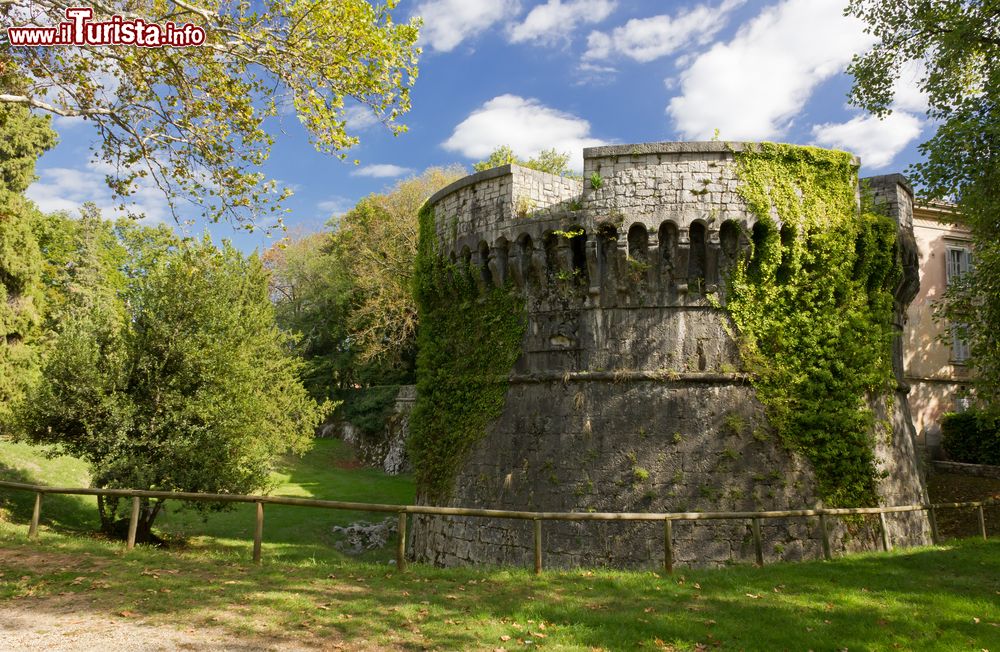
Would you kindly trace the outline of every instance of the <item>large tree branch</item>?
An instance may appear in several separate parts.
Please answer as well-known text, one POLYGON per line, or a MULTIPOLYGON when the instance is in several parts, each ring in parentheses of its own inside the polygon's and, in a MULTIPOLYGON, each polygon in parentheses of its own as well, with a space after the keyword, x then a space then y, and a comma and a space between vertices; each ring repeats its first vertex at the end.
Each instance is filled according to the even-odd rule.
POLYGON ((101 115, 113 115, 112 109, 93 108, 89 109, 65 109, 31 97, 20 95, 0 94, 0 102, 20 104, 44 110, 63 117, 83 117, 101 115))

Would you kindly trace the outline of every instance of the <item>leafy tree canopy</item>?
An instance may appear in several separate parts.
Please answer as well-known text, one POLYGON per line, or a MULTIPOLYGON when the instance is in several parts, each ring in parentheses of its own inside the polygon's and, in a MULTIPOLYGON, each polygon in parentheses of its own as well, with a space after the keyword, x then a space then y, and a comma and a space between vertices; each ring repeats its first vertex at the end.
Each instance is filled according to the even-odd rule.
MULTIPOLYGON (((127 282, 114 309, 95 301, 89 308, 71 311, 45 364, 44 377, 21 415, 27 438, 35 443, 56 444, 60 450, 88 461, 95 486, 228 493, 250 493, 268 487, 274 456, 287 451, 304 452, 325 409, 310 398, 299 380, 300 361, 289 353, 288 338, 277 329, 267 289, 267 273, 257 256, 245 257, 226 243, 220 250, 207 241, 172 241, 168 249, 136 255, 133 249, 158 238, 156 232, 139 237, 127 232, 120 247, 132 262, 146 262, 144 269, 123 267, 127 282)), ((143 505, 139 536, 147 539, 161 504, 152 500, 143 505)), ((99 508, 105 530, 115 527, 117 501, 100 501, 99 508)))
MULTIPOLYGON (((224 218, 252 229, 265 216, 275 214, 290 191, 264 179, 258 168, 268 157, 273 140, 264 123, 284 106, 292 107, 319 150, 341 156, 359 140, 347 131, 347 109, 357 107, 371 112, 396 134, 406 129, 398 120, 410 107, 409 91, 417 75, 417 20, 397 25, 391 16, 396 0, 375 7, 364 0, 317 2, 310 0, 266 0, 256 3, 209 0, 142 0, 86 3, 94 9, 93 22, 118 15, 151 23, 192 23, 206 29, 206 43, 200 47, 11 47, 6 30, 0 36, 0 102, 93 121, 100 136, 97 155, 115 169, 108 182, 117 197, 126 198, 144 181, 162 189, 176 218, 186 201, 193 203, 213 220, 224 218)), ((14 0, 0 4, 4 25, 54 25, 65 19, 64 10, 80 3, 63 0, 14 0)))
POLYGON ((544 172, 564 176, 571 174, 569 166, 570 154, 558 152, 555 148, 541 151, 538 156, 525 160, 518 158, 509 145, 503 145, 496 148, 486 160, 473 164, 474 170, 479 171, 510 164, 514 164, 544 172))
POLYGON ((314 397, 344 399, 338 415, 366 431, 379 430, 396 394, 396 385, 413 381, 417 320, 412 288, 418 211, 431 194, 466 174, 462 167, 431 168, 419 176, 401 181, 388 191, 367 196, 348 212, 331 220, 332 231, 289 238, 267 251, 263 259, 272 272, 271 293, 280 327, 298 336, 298 350, 304 359, 303 380, 314 397))
POLYGON ((851 0, 846 12, 862 19, 878 41, 870 51, 855 58, 850 69, 856 80, 850 99, 856 104, 883 116, 891 110, 894 83, 905 65, 917 64, 924 69, 918 84, 928 97, 928 115, 937 125, 936 135, 919 147, 926 160, 912 166, 910 174, 927 199, 942 199, 957 202, 960 220, 971 228, 975 244, 975 269, 948 290, 942 314, 969 337, 973 362, 979 375, 977 395, 1000 414, 1000 294, 1000 3, 995 0, 851 0))
POLYGON ((355 381, 351 372, 353 353, 347 329, 347 321, 353 285, 346 266, 333 250, 332 238, 329 231, 289 237, 265 252, 263 262, 270 271, 270 295, 275 306, 276 320, 281 328, 297 335, 296 350, 304 361, 302 380, 311 395, 319 400, 335 397, 335 390, 355 381))
POLYGON ((430 168, 419 176, 401 181, 387 192, 373 194, 361 200, 354 208, 337 220, 333 243, 338 256, 343 261, 354 284, 354 292, 348 322, 348 329, 362 363, 376 362, 412 369, 417 321, 417 312, 412 289, 414 266, 418 237, 418 211, 433 193, 465 175, 465 170, 456 166, 447 168, 430 168))

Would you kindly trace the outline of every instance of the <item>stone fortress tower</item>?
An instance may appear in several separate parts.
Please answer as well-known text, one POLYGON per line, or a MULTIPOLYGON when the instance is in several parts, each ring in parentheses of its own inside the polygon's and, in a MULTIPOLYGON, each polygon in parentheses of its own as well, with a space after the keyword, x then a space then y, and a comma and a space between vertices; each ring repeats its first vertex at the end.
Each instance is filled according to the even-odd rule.
MULTIPOLYGON (((808 462, 768 434, 766 417, 742 362, 733 323, 724 308, 726 274, 750 248, 757 222, 738 192, 736 156, 746 145, 735 142, 629 144, 585 149, 583 179, 563 178, 512 165, 486 170, 453 183, 430 198, 439 252, 454 261, 468 261, 483 287, 512 283, 526 298, 527 323, 519 357, 510 373, 503 410, 462 461, 446 505, 519 510, 664 512, 797 509, 819 506, 815 475, 808 462)), ((415 559, 442 565, 473 563, 528 565, 532 554, 532 523, 525 521, 449 517, 416 517, 410 549, 415 559)), ((662 526, 658 523, 547 521, 542 539, 546 566, 605 565, 653 569, 663 560, 662 526)), ((918 467, 899 355, 895 356, 898 387, 892 400, 872 403, 878 416, 892 423, 890 434, 878 438, 875 452, 883 475, 877 489, 883 505, 924 502, 925 491, 918 467)), ((741 521, 699 521, 674 524, 675 559, 680 563, 717 564, 754 559, 749 524, 741 521)), ((814 558, 822 554, 816 519, 764 520, 764 551, 768 560, 814 558)), ((900 176, 871 179, 871 188, 897 222, 904 261, 912 238, 912 194, 900 176)), ((869 522, 843 523, 834 518, 834 550, 877 549, 878 533, 869 522)), ((891 539, 899 545, 927 543, 929 531, 924 513, 889 515, 891 539)), ((895 295, 899 320, 911 298, 914 269, 909 269, 895 295)))

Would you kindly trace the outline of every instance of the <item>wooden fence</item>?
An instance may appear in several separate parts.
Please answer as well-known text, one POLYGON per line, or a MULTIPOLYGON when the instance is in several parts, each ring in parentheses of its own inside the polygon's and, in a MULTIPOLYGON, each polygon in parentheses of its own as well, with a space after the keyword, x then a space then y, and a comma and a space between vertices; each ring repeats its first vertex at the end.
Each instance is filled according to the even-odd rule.
POLYGON ((1000 504, 994 499, 976 502, 942 503, 881 507, 804 509, 775 511, 646 513, 608 512, 543 512, 347 502, 286 497, 112 489, 51 487, 6 481, 0 481, 0 488, 35 492, 34 508, 28 534, 29 538, 37 537, 43 494, 108 496, 133 499, 126 548, 134 549, 141 498, 256 504, 256 520, 253 545, 253 561, 260 563, 265 504, 299 506, 316 508, 398 514, 397 566, 401 571, 406 568, 405 550, 407 515, 412 514, 529 520, 533 521, 534 553, 534 570, 537 575, 542 572, 542 522, 549 520, 576 521, 650 521, 663 523, 664 570, 672 574, 674 563, 672 526, 674 521, 718 520, 744 520, 750 523, 757 565, 764 565, 761 526, 762 519, 818 517, 824 559, 832 559, 827 517, 875 514, 879 516, 882 548, 887 551, 892 549, 886 524, 886 514, 922 511, 928 512, 933 543, 939 543, 936 513, 940 509, 977 508, 979 527, 982 538, 987 539, 984 506, 1000 504))

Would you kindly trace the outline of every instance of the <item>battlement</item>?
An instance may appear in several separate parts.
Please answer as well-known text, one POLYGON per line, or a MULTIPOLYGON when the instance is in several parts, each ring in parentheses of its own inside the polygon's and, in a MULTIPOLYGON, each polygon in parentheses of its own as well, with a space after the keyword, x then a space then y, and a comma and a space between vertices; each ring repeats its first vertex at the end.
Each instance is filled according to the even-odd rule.
MULTIPOLYGON (((652 143, 585 148, 583 179, 556 176, 512 164, 487 170, 459 180, 431 196, 440 252, 474 266, 483 284, 502 285, 511 279, 518 287, 540 290, 572 286, 587 290, 578 294, 580 300, 605 306, 624 304, 690 305, 703 303, 706 295, 718 292, 727 269, 750 251, 750 242, 767 236, 739 194, 735 155, 753 144, 715 141, 652 143)), ((871 187, 902 227, 908 227, 912 192, 900 174, 872 178, 871 187)))
POLYGON ((453 183, 429 198, 434 211, 440 251, 454 260, 464 260, 478 270, 481 283, 499 285, 511 280, 518 286, 543 291, 557 286, 582 288, 577 297, 593 305, 640 304, 678 305, 704 302, 704 295, 716 292, 725 271, 748 246, 755 222, 738 194, 734 155, 746 146, 742 143, 653 143, 584 149, 584 179, 565 178, 510 165, 477 173, 453 183))

